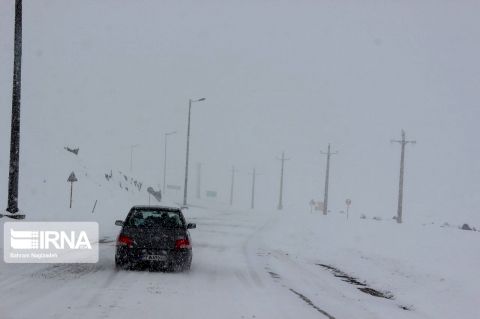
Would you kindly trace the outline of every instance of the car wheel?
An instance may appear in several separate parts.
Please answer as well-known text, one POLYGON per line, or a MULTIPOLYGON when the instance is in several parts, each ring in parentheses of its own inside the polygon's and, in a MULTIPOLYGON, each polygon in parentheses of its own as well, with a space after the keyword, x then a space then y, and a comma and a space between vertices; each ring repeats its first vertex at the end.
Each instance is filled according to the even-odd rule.
POLYGON ((179 267, 173 262, 172 262, 170 263, 169 263, 165 269, 168 272, 177 272, 179 267))
POLYGON ((115 259, 115 268, 118 270, 122 270, 126 269, 125 262, 120 259, 116 256, 115 259))
POLYGON ((188 261, 190 262, 186 262, 183 266, 183 269, 182 270, 186 272, 190 271, 191 267, 191 261, 188 261))

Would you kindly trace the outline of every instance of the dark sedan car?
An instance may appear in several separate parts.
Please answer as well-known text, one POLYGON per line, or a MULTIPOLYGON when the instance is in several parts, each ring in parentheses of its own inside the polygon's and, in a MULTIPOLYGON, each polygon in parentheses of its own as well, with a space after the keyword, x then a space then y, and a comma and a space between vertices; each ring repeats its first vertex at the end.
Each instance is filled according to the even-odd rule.
POLYGON ((156 206, 133 206, 127 216, 125 221, 117 220, 115 224, 122 227, 116 243, 116 248, 115 263, 118 268, 132 268, 136 266, 146 265, 150 267, 161 268, 173 271, 182 271, 190 269, 192 258, 191 238, 188 229, 196 228, 196 224, 191 223, 187 224, 181 210, 177 208, 156 206))

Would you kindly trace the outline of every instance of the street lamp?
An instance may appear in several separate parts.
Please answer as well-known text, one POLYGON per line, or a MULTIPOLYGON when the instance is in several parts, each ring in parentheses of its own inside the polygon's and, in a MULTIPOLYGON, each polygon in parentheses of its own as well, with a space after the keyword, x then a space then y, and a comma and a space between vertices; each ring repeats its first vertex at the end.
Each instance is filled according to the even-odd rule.
POLYGON ((18 210, 18 193, 19 171, 20 134, 20 111, 21 89, 21 68, 22 46, 22 0, 15 0, 15 16, 14 39, 14 54, 13 77, 12 107, 11 122, 10 158, 9 165, 8 194, 8 206, 5 210, 12 215, 3 215, 1 217, 5 216, 15 218, 22 219, 26 216, 22 214, 17 214, 18 210))
POLYGON ((165 194, 166 180, 166 176, 167 150, 167 141, 168 136, 175 134, 176 134, 176 131, 171 131, 173 132, 164 133, 164 145, 165 149, 164 154, 164 159, 163 178, 163 190, 162 188, 163 194, 165 194))
POLYGON ((130 172, 134 171, 133 170, 133 149, 139 146, 139 144, 134 144, 136 145, 131 145, 130 148, 131 153, 130 156, 131 154, 130 159, 130 172))
POLYGON ((186 206, 187 204, 187 198, 188 178, 188 173, 189 153, 189 147, 190 131, 190 127, 191 109, 192 103, 197 102, 205 101, 207 99, 205 98, 200 98, 198 99, 189 99, 189 110, 188 114, 187 135, 186 156, 185 175, 184 190, 184 194, 183 205, 186 206))

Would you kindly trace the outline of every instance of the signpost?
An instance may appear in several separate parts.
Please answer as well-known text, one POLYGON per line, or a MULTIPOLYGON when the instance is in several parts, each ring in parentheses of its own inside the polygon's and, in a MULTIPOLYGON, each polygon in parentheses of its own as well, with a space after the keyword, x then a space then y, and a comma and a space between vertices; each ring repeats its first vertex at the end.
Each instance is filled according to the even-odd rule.
POLYGON ((351 203, 351 199, 346 199, 345 204, 346 202, 347 207, 346 212, 347 220, 349 216, 349 208, 352 202, 351 203))
POLYGON ((78 180, 75 175, 73 171, 72 172, 69 176, 67 180, 67 182, 69 182, 71 183, 70 196, 70 208, 72 208, 73 189, 73 183, 78 181, 78 180))

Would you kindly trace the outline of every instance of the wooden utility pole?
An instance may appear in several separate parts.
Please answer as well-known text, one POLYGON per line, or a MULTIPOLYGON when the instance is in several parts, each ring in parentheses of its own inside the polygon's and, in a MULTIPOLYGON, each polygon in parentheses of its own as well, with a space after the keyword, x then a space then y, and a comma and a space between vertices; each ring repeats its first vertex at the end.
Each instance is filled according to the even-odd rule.
POLYGON ((417 142, 413 140, 406 140, 406 135, 404 130, 401 131, 402 136, 402 140, 391 140, 392 143, 397 143, 401 144, 401 152, 400 167, 399 186, 397 214, 397 223, 402 223, 403 219, 403 195, 404 173, 405 151, 405 146, 410 143, 410 144, 414 144, 417 142))
POLYGON ((325 178, 324 197, 323 210, 323 214, 327 216, 328 210, 328 199, 329 185, 330 165, 330 159, 331 155, 334 155, 339 153, 337 152, 332 153, 331 150, 331 146, 332 145, 328 144, 328 150, 325 154, 325 152, 321 152, 321 154, 327 155, 326 173, 325 178))
POLYGON ((285 152, 282 152, 282 157, 277 159, 281 161, 281 169, 280 182, 279 201, 278 206, 278 210, 282 210, 283 208, 283 192, 284 174, 284 165, 285 161, 290 160, 285 158, 285 152))
POLYGON ((257 169, 253 168, 253 172, 251 173, 252 177, 252 181, 251 198, 251 209, 254 209, 255 199, 255 188, 256 176, 261 174, 256 173, 256 170, 257 169))

